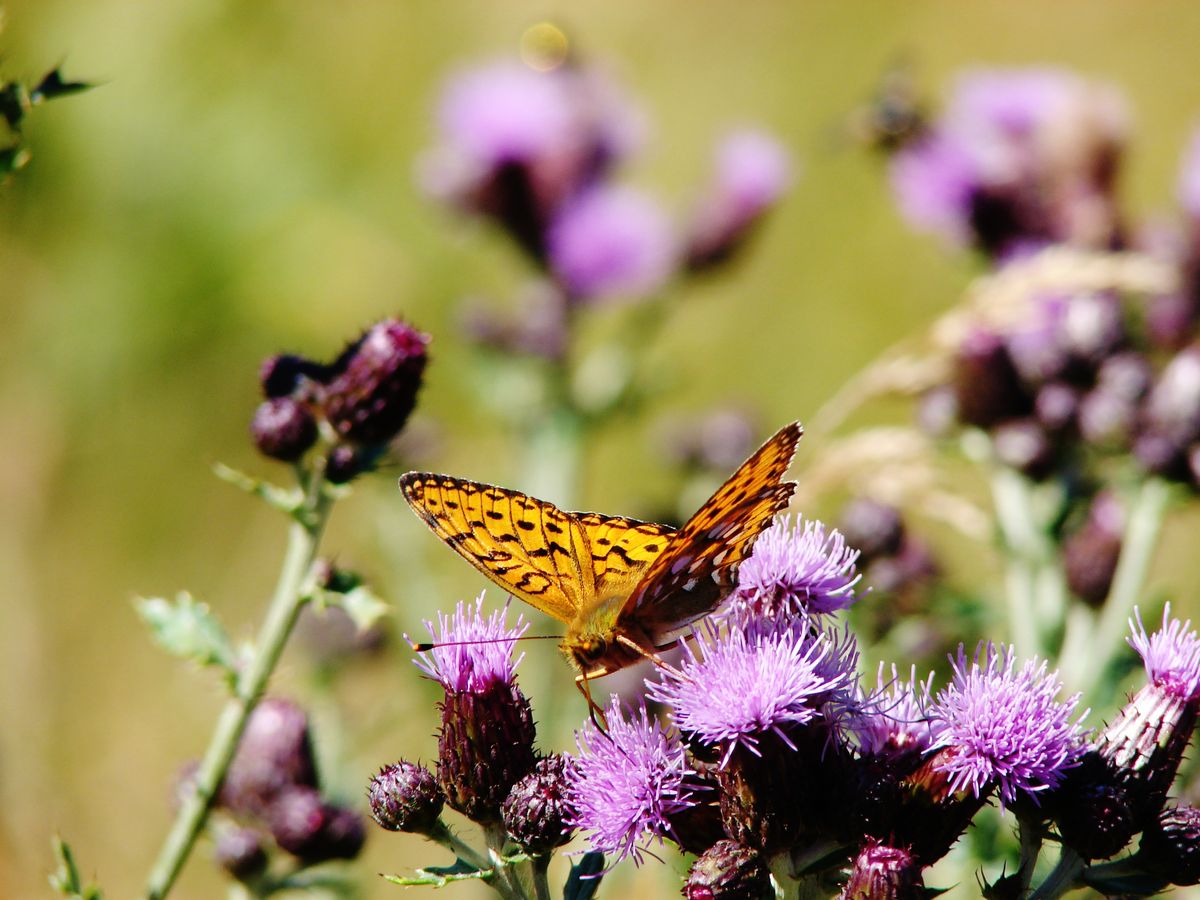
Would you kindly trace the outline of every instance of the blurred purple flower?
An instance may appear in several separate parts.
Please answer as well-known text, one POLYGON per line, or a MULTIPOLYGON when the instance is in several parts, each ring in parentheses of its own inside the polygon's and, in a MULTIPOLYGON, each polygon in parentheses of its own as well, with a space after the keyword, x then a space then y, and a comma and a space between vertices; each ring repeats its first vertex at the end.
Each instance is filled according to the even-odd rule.
POLYGON ((791 747, 786 728, 817 720, 826 704, 850 699, 859 653, 851 635, 817 627, 807 620, 787 622, 761 622, 719 633, 710 628, 705 633, 700 652, 689 642, 678 670, 665 670, 660 682, 649 685, 648 697, 672 707, 672 718, 681 730, 694 734, 708 744, 723 745, 725 761, 739 745, 755 754, 761 737, 773 732, 791 747))
POLYGON ((566 791, 567 805, 572 810, 567 823, 589 833, 593 848, 607 854, 617 854, 614 863, 630 856, 637 865, 642 861, 642 850, 637 843, 643 838, 660 840, 670 833, 669 817, 695 805, 695 786, 688 780, 692 773, 677 733, 667 730, 642 707, 627 719, 615 697, 607 714, 608 732, 603 734, 589 721, 576 736, 578 754, 568 758, 566 791))
POLYGON ((1135 608, 1136 621, 1130 620, 1131 635, 1127 640, 1142 658, 1149 681, 1162 691, 1188 702, 1200 699, 1200 640, 1195 631, 1190 630, 1191 622, 1171 618, 1169 603, 1164 610, 1161 629, 1148 636, 1139 613, 1135 608))
POLYGON ((650 294, 664 285, 674 271, 677 261, 677 246, 670 222, 656 203, 645 195, 628 188, 595 187, 568 203, 551 225, 547 238, 550 267, 572 297, 584 300, 615 295, 638 297, 650 294))
POLYGON ((485 618, 482 611, 484 596, 482 592, 472 608, 460 601, 452 617, 439 612, 437 625, 426 620, 426 627, 437 646, 423 654, 414 662, 426 676, 439 682, 448 691, 482 693, 496 685, 513 682, 515 669, 524 654, 514 660, 512 656, 516 641, 529 628, 522 615, 518 615, 515 625, 511 629, 506 626, 507 608, 496 610, 485 618))
POLYGON ((938 756, 938 768, 949 776, 952 791, 970 790, 978 799, 998 787, 1002 805, 1013 803, 1020 792, 1036 797, 1036 793, 1058 785, 1066 769, 1076 765, 1082 750, 1083 731, 1078 723, 1069 721, 1080 699, 1077 694, 1061 702, 1055 700, 1062 687, 1055 673, 1047 673, 1046 663, 1030 659, 1018 671, 1013 650, 981 644, 970 663, 960 645, 952 683, 940 692, 930 713, 934 740, 929 751, 945 750, 938 756))
POLYGON ((798 517, 794 526, 787 517, 769 528, 758 538, 750 558, 741 563, 738 572, 738 586, 727 606, 728 613, 738 617, 790 617, 812 613, 829 614, 848 607, 858 599, 853 589, 861 577, 855 569, 859 551, 848 546, 842 534, 836 528, 828 532, 824 524, 816 520, 804 521, 798 517))
POLYGON ((1183 157, 1179 175, 1178 188, 1178 200, 1186 214, 1193 219, 1200 220, 1200 127, 1193 131, 1183 157))
POLYGON ((918 231, 932 232, 955 244, 966 244, 970 239, 970 221, 972 197, 978 184, 978 175, 975 164, 966 148, 953 136, 934 130, 902 148, 890 160, 890 179, 902 216, 918 231))

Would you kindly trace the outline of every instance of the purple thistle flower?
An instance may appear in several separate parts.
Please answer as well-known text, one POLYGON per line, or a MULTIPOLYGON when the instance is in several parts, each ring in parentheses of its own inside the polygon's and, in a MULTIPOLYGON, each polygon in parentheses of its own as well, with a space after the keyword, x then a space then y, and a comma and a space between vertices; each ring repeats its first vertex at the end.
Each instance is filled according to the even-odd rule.
POLYGON ((547 237, 550 266, 555 275, 573 297, 581 300, 616 295, 638 297, 650 294, 664 285, 674 271, 677 263, 677 242, 667 217, 655 202, 639 192, 627 188, 594 187, 566 204, 551 225, 547 237))
POLYGON ((934 130, 899 150, 890 161, 890 180, 901 214, 915 230, 938 234, 953 244, 966 244, 970 238, 970 219, 972 198, 979 182, 976 166, 966 148, 956 137, 934 130))
POLYGON ((481 611, 485 593, 481 593, 472 609, 461 601, 452 616, 439 612, 436 628, 433 622, 426 621, 425 625, 437 646, 419 656, 415 663, 427 677, 439 682, 447 691, 482 694, 497 684, 507 684, 513 682, 515 669, 523 657, 523 653, 514 660, 512 656, 516 641, 529 627, 520 614, 511 630, 506 624, 507 607, 493 611, 486 619, 481 611))
POLYGON ((683 746, 677 734, 649 716, 644 706, 627 719, 615 697, 607 714, 608 732, 602 734, 590 721, 575 735, 579 754, 568 758, 566 794, 569 809, 568 824, 590 833, 593 849, 617 856, 615 862, 630 856, 637 865, 642 861, 642 849, 637 843, 644 837, 661 841, 671 833, 670 817, 697 804, 693 796, 697 788, 688 777, 695 774, 686 761, 683 746))
POLYGON ((1148 679, 1159 690, 1188 702, 1200 699, 1200 637, 1190 629, 1190 620, 1183 622, 1170 618, 1170 604, 1164 609, 1162 628, 1151 635, 1147 635, 1139 613, 1135 608, 1136 623, 1130 620, 1131 636, 1126 639, 1143 659, 1148 679))
POLYGON ((859 551, 848 546, 842 534, 836 529, 828 531, 821 521, 797 518, 793 527, 789 516, 762 533, 756 542, 751 556, 739 566, 738 585, 727 606, 727 613, 743 617, 792 617, 810 614, 829 614, 848 607, 857 600, 854 589, 861 577, 856 570, 859 551))
POLYGON ((762 130, 747 129, 729 133, 717 146, 715 156, 716 166, 715 193, 738 212, 742 221, 755 217, 777 202, 790 186, 793 178, 792 163, 785 149, 772 135, 762 130))
POLYGON ((710 744, 725 745, 724 764, 739 745, 757 755, 760 738, 772 732, 791 747, 786 728, 806 724, 822 717, 825 705, 849 699, 859 655, 852 635, 815 627, 810 621, 789 622, 765 620, 719 633, 711 628, 706 631, 701 651, 687 643, 678 671, 666 671, 661 682, 649 685, 647 697, 672 707, 672 717, 679 728, 710 744))
POLYGON ((465 70, 452 77, 446 87, 438 114, 439 123, 448 141, 466 158, 482 167, 511 162, 529 162, 559 151, 573 139, 575 116, 565 82, 552 73, 542 73, 518 64, 502 63, 465 70))
POLYGON ((933 672, 923 681, 917 681, 915 665, 911 668, 908 681, 901 680, 895 665, 891 666, 891 677, 885 680, 885 667, 881 661, 877 673, 877 688, 871 695, 859 701, 860 713, 854 718, 851 728, 863 753, 877 755, 913 752, 923 753, 932 743, 932 731, 928 714, 933 672))
POLYGON ((1184 155, 1179 175, 1178 188, 1178 196, 1180 204, 1189 217, 1200 220, 1200 127, 1193 131, 1184 155))
POLYGON ((974 659, 968 664, 962 645, 953 664, 955 676, 951 684, 939 694, 931 713, 934 741, 929 751, 944 750, 936 767, 949 777, 951 791, 970 790, 978 799, 998 786, 1002 805, 1014 803, 1020 791, 1032 795, 1057 785, 1066 769, 1076 765, 1082 750, 1083 731, 1078 723, 1069 722, 1079 700, 1078 694, 1059 702, 1055 699, 1062 689, 1056 673, 1047 673, 1046 663, 1030 659, 1018 671, 1012 648, 997 648, 991 643, 977 647, 974 659))

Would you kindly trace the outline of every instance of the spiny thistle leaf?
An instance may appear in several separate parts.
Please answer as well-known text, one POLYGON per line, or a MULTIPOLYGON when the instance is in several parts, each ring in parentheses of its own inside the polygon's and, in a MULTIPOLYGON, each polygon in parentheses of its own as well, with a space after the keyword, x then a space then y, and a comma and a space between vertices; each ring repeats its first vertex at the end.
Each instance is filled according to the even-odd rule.
POLYGON ((84 884, 81 878, 72 852, 68 844, 56 835, 52 840, 52 846, 57 868, 48 878, 53 889, 63 896, 77 900, 102 900, 103 894, 97 886, 84 884))
POLYGON ((141 599, 137 604, 138 613, 149 627, 156 642, 173 655, 196 662, 202 666, 220 667, 231 682, 236 678, 236 657, 224 628, 206 605, 197 601, 184 591, 172 602, 162 598, 141 599))

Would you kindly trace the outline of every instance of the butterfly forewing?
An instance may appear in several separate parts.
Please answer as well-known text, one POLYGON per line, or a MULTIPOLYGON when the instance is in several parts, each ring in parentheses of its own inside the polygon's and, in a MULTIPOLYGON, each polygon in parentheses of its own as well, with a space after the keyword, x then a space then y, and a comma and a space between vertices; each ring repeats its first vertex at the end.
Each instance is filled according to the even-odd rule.
POLYGON ((620 611, 617 624, 634 623, 658 646, 667 643, 687 625, 710 612, 734 587, 737 565, 750 554, 757 537, 786 506, 796 485, 782 480, 790 464, 802 431, 799 423, 791 423, 755 452, 672 537, 651 565, 620 611))
POLYGON ((546 613, 564 622, 571 622, 582 604, 594 595, 594 577, 589 544, 576 517, 547 502, 508 489, 438 474, 412 472, 400 477, 400 487, 408 503, 436 534, 490 580, 546 613))

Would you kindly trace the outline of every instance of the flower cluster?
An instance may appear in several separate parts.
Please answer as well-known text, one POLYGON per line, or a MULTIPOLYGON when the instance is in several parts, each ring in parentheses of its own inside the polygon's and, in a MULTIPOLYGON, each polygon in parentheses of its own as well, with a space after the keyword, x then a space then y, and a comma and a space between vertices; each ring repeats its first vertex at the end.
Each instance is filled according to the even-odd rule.
POLYGON ((264 399, 254 414, 250 430, 256 445, 262 454, 281 461, 299 462, 324 433, 328 449, 324 462, 324 476, 334 483, 345 483, 372 466, 390 441, 401 431, 413 411, 427 358, 428 336, 399 319, 385 319, 375 324, 350 344, 328 365, 294 355, 279 355, 266 359, 259 373, 264 399))
POLYGON ((618 171, 643 142, 645 119, 601 70, 572 59, 561 65, 538 68, 506 62, 462 70, 447 81, 437 116, 441 138, 420 164, 420 178, 428 193, 464 212, 487 218, 500 226, 538 269, 546 289, 529 292, 526 312, 515 322, 503 322, 487 309, 473 309, 468 323, 479 339, 506 349, 554 357, 563 353, 569 308, 612 298, 639 300, 655 294, 676 276, 709 269, 733 257, 791 184, 791 161, 776 140, 761 130, 734 130, 717 145, 711 183, 700 193, 686 225, 676 225, 662 203, 651 195, 617 182, 618 171))
POLYGON ((250 717, 215 804, 221 815, 214 824, 216 860, 232 876, 245 884, 264 886, 271 884, 269 870, 273 845, 293 858, 292 866, 304 867, 335 859, 356 858, 365 840, 364 821, 357 811, 327 798, 321 788, 315 764, 307 715, 294 703, 278 698, 261 700, 250 717))

